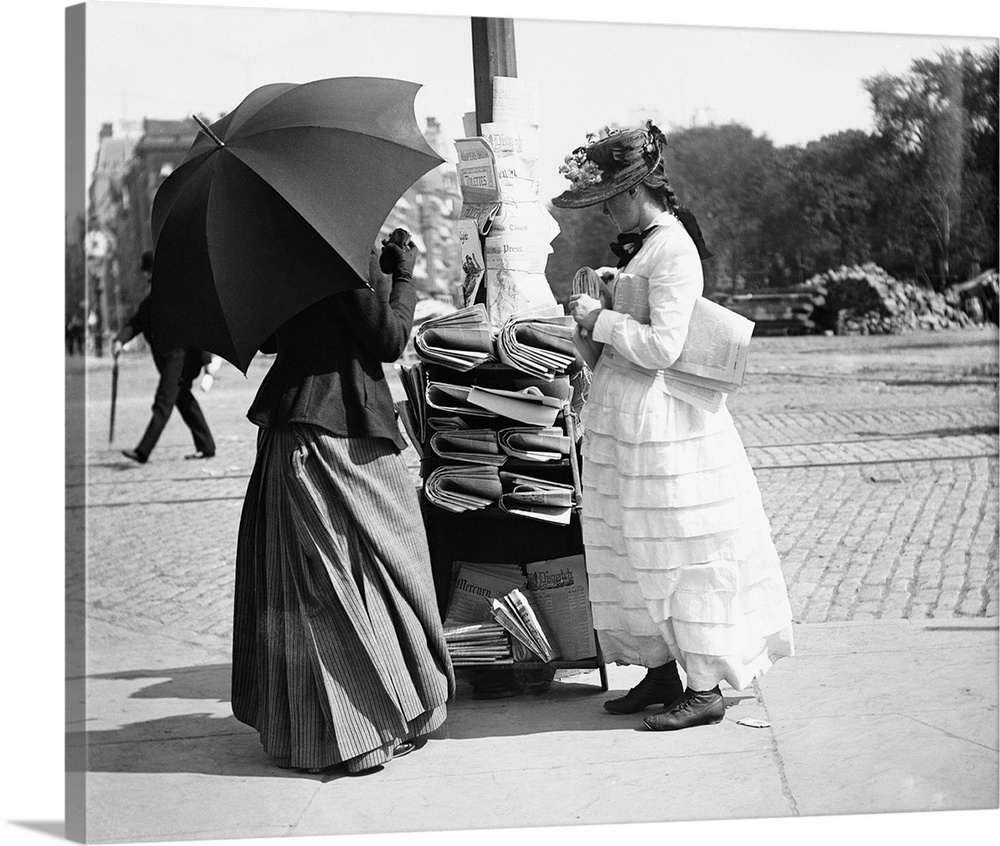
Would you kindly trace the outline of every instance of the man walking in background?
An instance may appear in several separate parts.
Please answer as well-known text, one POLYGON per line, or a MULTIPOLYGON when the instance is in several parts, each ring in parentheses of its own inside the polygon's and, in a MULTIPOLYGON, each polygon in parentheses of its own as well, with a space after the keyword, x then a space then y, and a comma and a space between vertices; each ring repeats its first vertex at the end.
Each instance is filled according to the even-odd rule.
MULTIPOLYGON (((200 407, 191 390, 191 385, 201 370, 205 368, 205 377, 202 386, 206 391, 211 382, 211 354, 195 349, 185 348, 162 350, 158 348, 152 334, 151 311, 151 294, 147 294, 130 320, 123 325, 113 341, 113 354, 117 357, 125 343, 141 333, 150 347, 160 377, 154 398, 151 419, 141 440, 135 449, 122 451, 123 455, 138 463, 146 463, 175 406, 191 431, 196 451, 185 458, 191 459, 207 459, 215 455, 215 443, 200 407)), ((148 251, 142 255, 141 270, 152 283, 153 253, 148 251)))

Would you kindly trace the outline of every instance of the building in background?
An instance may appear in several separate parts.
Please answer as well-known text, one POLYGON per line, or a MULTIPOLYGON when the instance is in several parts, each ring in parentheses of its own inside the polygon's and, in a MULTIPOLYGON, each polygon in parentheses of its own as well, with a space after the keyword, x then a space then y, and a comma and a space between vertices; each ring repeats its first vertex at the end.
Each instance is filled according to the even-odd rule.
POLYGON ((461 211, 461 199, 456 166, 446 159, 454 154, 453 140, 442 136, 439 121, 429 116, 424 134, 428 143, 446 161, 423 176, 402 196, 390 214, 383 229, 386 234, 399 226, 411 232, 421 252, 414 274, 415 284, 422 299, 432 299, 458 306, 461 296, 461 253, 454 227, 461 211))
MULTIPOLYGON (((99 342, 90 345, 100 355, 101 341, 115 332, 147 293, 146 281, 138 269, 142 253, 153 247, 150 222, 153 200, 160 185, 183 160, 200 130, 194 119, 172 120, 146 118, 140 122, 103 125, 97 158, 89 189, 88 215, 84 245, 87 255, 88 280, 86 284, 87 316, 99 342)), ((399 200, 384 225, 384 235, 399 226, 411 232, 422 253, 414 277, 421 298, 452 305, 460 283, 460 253, 454 229, 461 205, 455 166, 447 161, 418 180, 399 200)), ((425 137, 432 148, 447 159, 453 142, 442 137, 437 119, 428 117, 425 137)))

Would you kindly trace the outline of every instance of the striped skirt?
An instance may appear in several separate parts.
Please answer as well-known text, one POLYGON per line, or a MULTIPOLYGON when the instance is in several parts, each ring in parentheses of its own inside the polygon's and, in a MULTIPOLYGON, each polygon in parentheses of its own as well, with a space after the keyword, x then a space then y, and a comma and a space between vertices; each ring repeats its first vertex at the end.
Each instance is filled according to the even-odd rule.
POLYGON ((756 480, 728 409, 711 414, 667 395, 653 373, 609 362, 606 355, 599 362, 582 416, 585 429, 582 525, 595 626, 605 660, 654 667, 675 658, 685 671, 690 689, 709 690, 723 680, 741 690, 780 657, 793 654, 790 607, 785 583, 756 480))
POLYGON ((232 702, 235 717, 258 730, 263 747, 279 766, 314 769, 345 763, 352 772, 386 762, 399 742, 433 731, 446 719, 446 703, 454 694, 454 679, 435 599, 426 538, 413 488, 396 448, 384 438, 338 438, 308 423, 259 431, 256 463, 248 485, 240 525, 236 561, 232 702))

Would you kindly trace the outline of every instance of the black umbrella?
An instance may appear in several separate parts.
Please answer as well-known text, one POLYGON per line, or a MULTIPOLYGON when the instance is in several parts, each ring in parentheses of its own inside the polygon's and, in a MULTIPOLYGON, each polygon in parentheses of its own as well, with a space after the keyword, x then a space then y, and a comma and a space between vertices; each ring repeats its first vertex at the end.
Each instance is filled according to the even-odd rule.
POLYGON ((366 284, 371 250, 382 224, 399 198, 418 178, 443 161, 425 141, 414 118, 413 102, 420 85, 392 79, 344 77, 299 84, 271 84, 255 90, 231 113, 203 129, 185 158, 159 188, 153 204, 152 227, 155 246, 152 303, 153 334, 162 348, 197 347, 221 355, 245 373, 259 346, 288 318, 328 295, 366 284))

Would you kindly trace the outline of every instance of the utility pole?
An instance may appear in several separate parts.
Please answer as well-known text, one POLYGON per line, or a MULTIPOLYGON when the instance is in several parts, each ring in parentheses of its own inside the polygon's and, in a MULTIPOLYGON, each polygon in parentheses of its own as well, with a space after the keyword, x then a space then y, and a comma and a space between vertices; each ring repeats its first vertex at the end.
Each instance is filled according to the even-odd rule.
POLYGON ((493 121, 493 106, 492 81, 494 77, 517 77, 514 31, 513 19, 472 17, 471 21, 474 85, 476 112, 477 133, 481 133, 482 125, 493 121))
MULTIPOLYGON (((514 25, 513 19, 472 17, 471 22, 474 86, 476 113, 476 134, 481 135, 483 125, 493 121, 493 77, 517 77, 514 25)), ((485 273, 475 298, 476 303, 485 303, 489 274, 485 273)))

